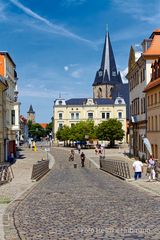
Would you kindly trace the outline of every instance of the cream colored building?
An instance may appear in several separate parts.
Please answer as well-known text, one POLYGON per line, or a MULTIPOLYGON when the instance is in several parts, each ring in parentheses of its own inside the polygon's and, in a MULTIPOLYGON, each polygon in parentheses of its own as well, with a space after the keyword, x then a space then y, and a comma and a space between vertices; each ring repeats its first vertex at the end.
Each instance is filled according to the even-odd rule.
POLYGON ((135 57, 135 51, 131 46, 128 66, 128 70, 127 79, 129 80, 130 102, 130 153, 136 156, 143 157, 143 155, 146 156, 146 150, 143 143, 143 136, 146 136, 147 132, 146 101, 145 94, 143 91, 147 84, 150 82, 152 69, 151 68, 152 63, 160 56, 160 29, 156 29, 151 35, 149 39, 145 39, 142 43, 142 51, 140 56, 137 60, 135 57))
MULTIPOLYGON (((68 99, 70 100, 59 99, 55 100, 54 105, 53 120, 54 138, 56 137, 56 133, 58 129, 65 125, 70 127, 75 124, 81 121, 85 121, 89 119, 93 120, 95 124, 96 125, 110 118, 115 118, 119 120, 122 124, 122 127, 126 134, 126 105, 124 99, 118 96, 115 100, 111 99, 88 98, 68 99)), ((125 136, 123 140, 125 142, 126 138, 125 136)))
POLYGON ((0 163, 4 162, 5 160, 5 144, 4 140, 6 137, 6 131, 5 124, 6 114, 5 116, 6 110, 6 99, 5 95, 4 91, 5 92, 7 88, 7 84, 5 80, 1 77, 0 78, 0 163))
POLYGON ((16 70, 16 66, 14 62, 10 56, 8 52, 0 52, 0 73, 5 80, 7 81, 8 87, 7 91, 6 92, 6 120, 7 136, 5 140, 5 154, 6 152, 5 160, 7 160, 9 156, 12 152, 16 155, 16 143, 18 146, 19 142, 19 137, 20 127, 19 123, 20 109, 20 104, 17 100, 18 96, 17 83, 17 79, 18 81, 16 70))
POLYGON ((160 58, 157 62, 156 60, 152 66, 152 76, 151 80, 148 84, 144 90, 145 94, 146 92, 147 108, 147 137, 149 140, 151 144, 152 148, 153 157, 159 160, 160 162, 160 137, 159 139, 160 133, 160 58))

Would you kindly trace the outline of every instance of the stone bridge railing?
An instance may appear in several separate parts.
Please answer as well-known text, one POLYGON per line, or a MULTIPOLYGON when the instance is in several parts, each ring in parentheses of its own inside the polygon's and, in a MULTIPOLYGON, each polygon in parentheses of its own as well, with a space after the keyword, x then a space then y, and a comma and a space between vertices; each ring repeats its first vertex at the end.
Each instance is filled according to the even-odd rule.
POLYGON ((43 177, 49 170, 49 160, 40 160, 42 161, 37 161, 37 163, 33 164, 31 179, 33 180, 37 180, 36 181, 43 177))
POLYGON ((110 160, 104 158, 106 157, 101 156, 100 159, 100 169, 105 171, 120 178, 125 179, 130 179, 131 177, 130 173, 129 164, 127 162, 120 160, 114 160, 110 159, 110 160))

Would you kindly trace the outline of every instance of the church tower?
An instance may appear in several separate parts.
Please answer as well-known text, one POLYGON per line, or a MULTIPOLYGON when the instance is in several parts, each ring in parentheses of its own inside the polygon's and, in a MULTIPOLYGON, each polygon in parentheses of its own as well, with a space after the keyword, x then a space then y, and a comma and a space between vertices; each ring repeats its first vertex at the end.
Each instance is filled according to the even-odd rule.
POLYGON ((27 121, 30 121, 28 120, 32 121, 33 125, 35 122, 35 111, 33 111, 33 108, 31 104, 28 112, 27 111, 28 116, 27 117, 27 121))
POLYGON ((113 52, 108 31, 107 32, 105 38, 104 49, 103 47, 103 52, 100 69, 97 71, 93 85, 93 98, 112 98, 112 90, 115 85, 123 84, 122 83, 122 81, 121 76, 119 72, 117 72, 117 69, 113 52))

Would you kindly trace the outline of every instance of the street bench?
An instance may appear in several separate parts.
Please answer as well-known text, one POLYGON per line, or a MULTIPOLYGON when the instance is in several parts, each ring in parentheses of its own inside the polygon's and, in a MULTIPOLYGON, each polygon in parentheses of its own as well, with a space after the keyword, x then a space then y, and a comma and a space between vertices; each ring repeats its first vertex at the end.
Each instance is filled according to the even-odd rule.
POLYGON ((109 160, 104 158, 100 158, 100 169, 109 173, 118 177, 122 179, 129 179, 131 178, 130 174, 129 165, 127 162, 120 160, 109 160))
POLYGON ((36 181, 43 177, 49 170, 49 160, 40 160, 42 161, 37 161, 37 163, 33 164, 31 179, 33 180, 37 180, 36 181))

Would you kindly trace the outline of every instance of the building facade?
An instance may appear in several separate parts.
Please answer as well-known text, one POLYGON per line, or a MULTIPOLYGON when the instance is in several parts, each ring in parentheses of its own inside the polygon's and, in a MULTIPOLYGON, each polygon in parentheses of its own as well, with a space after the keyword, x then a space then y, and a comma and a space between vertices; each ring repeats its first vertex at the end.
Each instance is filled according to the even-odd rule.
POLYGON ((0 52, 0 75, 6 80, 8 87, 5 93, 6 97, 6 126, 7 132, 5 140, 5 159, 6 161, 12 152, 16 158, 16 144, 19 145, 19 135, 20 129, 19 122, 20 108, 20 104, 17 100, 18 96, 17 83, 17 79, 18 81, 16 70, 16 66, 14 62, 10 56, 8 52, 0 52))
POLYGON ((142 52, 139 58, 135 60, 135 52, 132 46, 130 52, 128 64, 128 70, 127 79, 129 80, 130 104, 130 153, 141 158, 146 156, 146 151, 145 147, 143 143, 143 137, 146 136, 147 132, 146 100, 145 93, 143 91, 146 86, 150 81, 152 72, 151 66, 154 61, 160 56, 160 29, 156 29, 151 35, 149 39, 145 39, 142 43, 142 52))
POLYGON ((146 93, 146 97, 147 107, 146 105, 147 113, 147 137, 149 140, 151 144, 152 149, 153 157, 160 160, 160 137, 159 139, 160 133, 160 57, 157 62, 156 60, 152 65, 152 77, 150 82, 149 82, 144 90, 144 92, 146 93))
MULTIPOLYGON (((54 128, 53 126, 54 132, 54 138, 56 135, 56 131, 57 133, 58 129, 65 125, 70 127, 75 124, 81 121, 92 120, 94 121, 95 125, 97 125, 103 121, 104 121, 110 118, 115 118, 119 120, 122 124, 122 127, 126 134, 126 105, 124 99, 118 96, 115 100, 109 99, 88 98, 70 99, 65 101, 64 99, 59 99, 55 100, 54 105, 54 128)), ((125 136, 123 140, 125 143, 125 136)))
POLYGON ((8 86, 6 81, 1 77, 0 78, 0 163, 4 162, 5 160, 5 143, 4 139, 6 139, 6 132, 7 134, 6 130, 7 130, 5 125, 6 115, 6 100, 5 91, 6 91, 8 86))

